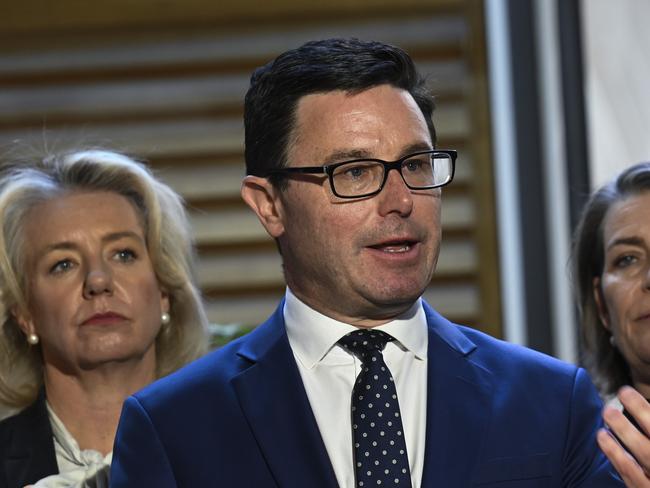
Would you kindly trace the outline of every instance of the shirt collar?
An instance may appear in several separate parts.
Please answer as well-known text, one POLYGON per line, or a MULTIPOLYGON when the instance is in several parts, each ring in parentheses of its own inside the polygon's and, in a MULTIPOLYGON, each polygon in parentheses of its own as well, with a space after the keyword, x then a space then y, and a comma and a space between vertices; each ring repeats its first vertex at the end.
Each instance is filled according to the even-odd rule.
MULTIPOLYGON (((289 341, 298 360, 306 367, 311 369, 327 355, 341 337, 357 329, 353 326, 328 317, 310 307, 295 296, 287 286, 286 293, 286 298, 283 312, 289 341)), ((393 320, 375 328, 390 334, 405 349, 411 351, 419 360, 426 360, 428 337, 426 318, 422 304, 419 298, 408 310, 393 320)))
POLYGON ((46 404, 55 443, 55 450, 57 454, 62 456, 72 465, 79 466, 86 470, 95 469, 100 468, 105 465, 110 465, 112 458, 112 451, 105 456, 99 452, 91 449, 81 450, 77 442, 67 429, 51 407, 48 401, 46 404))

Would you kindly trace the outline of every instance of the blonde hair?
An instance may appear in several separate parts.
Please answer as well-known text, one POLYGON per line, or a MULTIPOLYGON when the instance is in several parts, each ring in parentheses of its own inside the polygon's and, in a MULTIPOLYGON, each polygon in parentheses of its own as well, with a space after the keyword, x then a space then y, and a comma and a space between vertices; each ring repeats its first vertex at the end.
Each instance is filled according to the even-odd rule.
POLYGON ((34 401, 43 382, 40 348, 29 346, 13 315, 12 310, 27 310, 28 300, 26 293, 28 280, 22 250, 26 247, 22 230, 28 211, 37 204, 72 191, 108 191, 124 196, 134 205, 142 221, 151 262, 161 287, 169 295, 171 321, 162 327, 156 340, 158 377, 164 376, 203 354, 207 346, 207 320, 194 274, 194 248, 188 221, 181 198, 168 186, 156 179, 144 165, 122 154, 102 149, 91 149, 58 154, 5 166, 0 181, 0 338, 0 402, 12 407, 22 408, 34 401))

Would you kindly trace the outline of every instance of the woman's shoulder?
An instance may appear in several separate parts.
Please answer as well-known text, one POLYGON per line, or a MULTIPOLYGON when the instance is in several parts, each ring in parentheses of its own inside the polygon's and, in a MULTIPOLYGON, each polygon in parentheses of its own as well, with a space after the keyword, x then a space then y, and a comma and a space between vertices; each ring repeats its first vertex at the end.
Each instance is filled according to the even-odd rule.
POLYGON ((11 438, 16 435, 23 434, 28 431, 39 430, 44 426, 49 426, 49 423, 44 396, 39 396, 32 404, 15 414, 0 421, 0 446, 6 445, 11 438))

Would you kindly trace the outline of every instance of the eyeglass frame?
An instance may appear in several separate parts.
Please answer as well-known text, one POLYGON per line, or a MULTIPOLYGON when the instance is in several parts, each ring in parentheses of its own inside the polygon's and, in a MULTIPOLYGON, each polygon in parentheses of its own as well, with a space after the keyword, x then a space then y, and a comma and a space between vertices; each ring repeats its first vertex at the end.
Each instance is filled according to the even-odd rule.
POLYGON ((406 186, 412 190, 426 190, 438 188, 445 186, 452 182, 455 174, 455 164, 457 157, 457 151, 446 149, 431 149, 433 150, 418 151, 404 156, 394 161, 387 161, 375 158, 360 158, 327 164, 322 166, 298 167, 287 167, 275 169, 268 171, 265 176, 293 174, 327 174, 331 189, 334 195, 340 198, 347 199, 355 199, 373 196, 381 192, 388 178, 389 171, 393 169, 397 170, 406 186), (384 172, 382 181, 378 189, 372 192, 359 195, 349 196, 340 195, 336 190, 333 180, 335 169, 343 165, 356 162, 373 162, 382 164, 384 172), (402 164, 407 160, 412 157, 424 154, 430 154, 434 155, 437 153, 444 154, 450 158, 451 162, 451 170, 449 180, 442 184, 414 187, 407 183, 402 172, 402 164))

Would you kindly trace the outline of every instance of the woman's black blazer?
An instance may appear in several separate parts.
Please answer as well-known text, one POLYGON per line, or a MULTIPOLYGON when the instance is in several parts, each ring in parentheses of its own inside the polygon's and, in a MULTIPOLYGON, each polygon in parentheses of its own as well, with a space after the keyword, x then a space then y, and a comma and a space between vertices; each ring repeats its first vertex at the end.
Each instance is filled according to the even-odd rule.
POLYGON ((30 406, 19 413, 0 422, 0 488, 21 488, 48 476, 59 473, 54 448, 53 435, 47 411, 44 392, 42 390, 37 400, 30 406))

